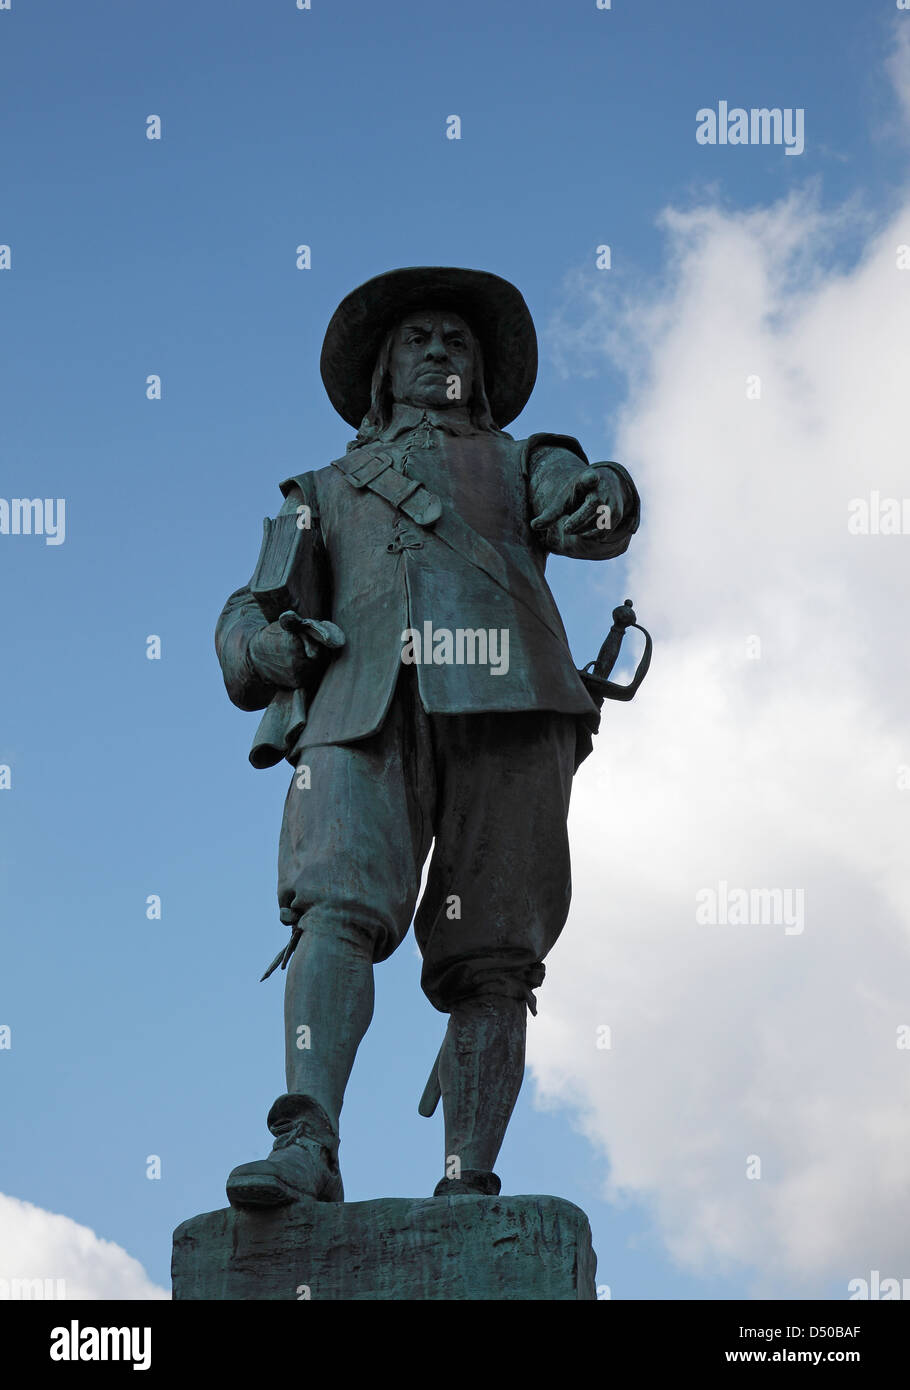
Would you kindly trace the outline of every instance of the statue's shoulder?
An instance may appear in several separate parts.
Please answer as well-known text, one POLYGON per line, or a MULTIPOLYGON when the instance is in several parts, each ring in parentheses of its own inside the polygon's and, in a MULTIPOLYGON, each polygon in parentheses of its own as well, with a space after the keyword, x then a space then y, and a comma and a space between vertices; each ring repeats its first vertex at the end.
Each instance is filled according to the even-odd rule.
POLYGON ((282 481, 279 485, 285 498, 295 489, 303 493, 310 505, 315 505, 320 495, 326 496, 326 490, 334 487, 343 476, 335 464, 343 461, 353 453, 363 452, 365 456, 369 451, 369 442, 355 439, 349 442, 344 455, 321 468, 294 475, 282 481))
POLYGON ((287 500, 292 494, 301 493, 310 507, 317 507, 320 493, 334 472, 331 464, 316 470, 309 470, 286 478, 280 482, 279 486, 283 496, 287 500))
POLYGON ((581 443, 575 437, 549 432, 537 432, 524 439, 515 441, 516 445, 520 446, 523 464, 527 467, 535 454, 545 450, 561 450, 573 454, 586 464, 588 460, 581 443))

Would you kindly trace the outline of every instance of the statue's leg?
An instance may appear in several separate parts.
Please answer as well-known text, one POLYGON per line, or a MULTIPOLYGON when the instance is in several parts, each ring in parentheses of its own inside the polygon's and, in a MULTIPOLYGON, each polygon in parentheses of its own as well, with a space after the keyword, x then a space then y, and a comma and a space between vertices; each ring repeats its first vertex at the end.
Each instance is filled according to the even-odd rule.
POLYGON ((347 1080, 373 1012, 373 964, 390 956, 408 931, 433 830, 415 779, 428 760, 414 747, 412 685, 402 680, 382 729, 374 737, 349 745, 323 745, 302 752, 287 796, 279 850, 279 902, 283 922, 301 931, 289 963, 285 997, 285 1045, 288 1092, 274 1103, 267 1122, 276 1142, 269 1158, 235 1168, 228 1180, 228 1196, 235 1205, 267 1206, 309 1197, 330 1201, 344 1200, 338 1161, 339 1121, 347 1080))
POLYGON ((286 1073, 288 1093, 310 1095, 320 1103, 337 1131, 346 1086, 359 1045, 371 1021, 374 1006, 373 943, 367 931, 315 916, 305 924, 303 934, 287 968, 285 996, 286 1073))
POLYGON ((373 940, 368 932, 314 912, 305 921, 303 932, 289 964, 285 993, 285 1020, 287 1093, 276 1101, 269 1114, 268 1127, 276 1139, 271 1156, 233 1169, 226 1190, 233 1205, 248 1207, 269 1207, 308 1197, 329 1201, 342 1201, 344 1195, 338 1157, 340 1113, 347 1084, 360 1041, 368 1028, 373 1008, 373 940))
POLYGON ((543 961, 566 922, 571 894, 567 820, 576 749, 576 727, 574 718, 546 712, 434 717, 439 789, 433 855, 415 926, 424 961, 421 984, 433 1005, 451 1015, 438 1069, 446 1132, 446 1175, 436 1192, 499 1193, 499 1180, 493 1170, 523 1080, 527 1009, 537 1010, 532 990, 544 980, 543 961))
POLYGON ((438 1187, 451 1192, 450 1183, 455 1180, 495 1195, 500 1190, 493 1171, 524 1076, 527 1007, 524 1000, 492 996, 464 1003, 452 1010, 439 1065, 439 1078, 444 1112, 446 1175, 438 1187), (480 1175, 488 1175, 485 1183, 480 1175))

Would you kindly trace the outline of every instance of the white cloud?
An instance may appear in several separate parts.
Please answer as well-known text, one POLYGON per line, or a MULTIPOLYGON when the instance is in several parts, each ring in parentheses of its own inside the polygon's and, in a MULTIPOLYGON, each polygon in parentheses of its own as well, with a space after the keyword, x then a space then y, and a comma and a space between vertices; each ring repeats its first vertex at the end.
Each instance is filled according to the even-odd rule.
POLYGON ((910 790, 899 790, 899 767, 910 764, 910 535, 849 535, 848 504, 855 497, 910 497, 910 270, 897 270, 896 247, 910 241, 910 200, 868 242, 853 269, 831 270, 831 247, 856 224, 848 213, 825 214, 810 194, 737 215, 712 206, 666 214, 673 285, 659 303, 609 298, 605 274, 575 282, 572 308, 581 326, 558 328, 563 353, 602 351, 635 374, 615 447, 644 495, 643 526, 630 548, 628 591, 656 641, 652 670, 633 705, 607 705, 599 745, 576 779, 572 817, 574 900, 569 925, 553 956, 528 1054, 544 1104, 571 1098, 584 1131, 610 1160, 605 1192, 646 1202, 672 1257, 694 1271, 751 1270, 757 1294, 821 1293, 825 1282, 868 1273, 910 1276, 910 1052, 897 1049, 897 1029, 910 1021, 910 790), (787 936, 782 926, 697 926, 694 894, 722 880, 734 887, 806 890, 806 930, 787 936), (597 1025, 613 1028, 612 1050, 596 1049, 597 1025), (746 378, 761 376, 761 400, 746 399, 746 378), (746 1179, 748 1155, 761 1157, 761 1180, 746 1179), (747 658, 747 638, 761 638, 761 659, 747 658))
POLYGON ((58 1289, 66 1299, 109 1300, 169 1299, 170 1293, 150 1281, 141 1264, 117 1244, 100 1238, 90 1229, 65 1216, 49 1212, 30 1203, 0 1193, 0 1289, 3 1297, 21 1297, 22 1280, 53 1281, 48 1287, 55 1297, 58 1289))

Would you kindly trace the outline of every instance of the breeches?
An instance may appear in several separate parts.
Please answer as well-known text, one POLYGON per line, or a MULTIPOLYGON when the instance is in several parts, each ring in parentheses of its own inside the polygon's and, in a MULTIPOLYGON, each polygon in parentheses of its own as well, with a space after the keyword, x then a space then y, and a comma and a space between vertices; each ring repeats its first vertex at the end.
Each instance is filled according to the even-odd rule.
POLYGON ((530 990, 543 982, 543 959, 559 936, 568 914, 571 890, 567 819, 576 748, 576 718, 547 711, 429 715, 419 701, 414 667, 404 667, 384 726, 373 737, 348 744, 315 746, 301 751, 286 800, 280 843, 278 897, 282 921, 304 929, 354 931, 367 936, 375 963, 388 958, 404 939, 412 919, 423 960, 421 987, 436 1008, 447 1013, 464 1000, 501 994, 535 1003, 530 990), (432 848, 426 885, 414 918, 424 864, 432 848))

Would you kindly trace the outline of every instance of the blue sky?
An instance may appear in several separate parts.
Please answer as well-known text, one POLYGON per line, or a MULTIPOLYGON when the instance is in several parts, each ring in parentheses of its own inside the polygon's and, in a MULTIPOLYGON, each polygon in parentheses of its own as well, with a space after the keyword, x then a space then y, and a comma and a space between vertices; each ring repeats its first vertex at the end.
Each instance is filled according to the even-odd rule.
MULTIPOLYGON (((600 356, 566 365, 551 327, 573 311, 570 287, 610 275, 607 295, 670 293, 674 271, 658 215, 705 201, 736 215, 812 186, 822 208, 854 200, 873 221, 892 214, 906 167, 884 66, 900 16, 892 4, 823 0, 732 6, 724 0, 588 3, 327 3, 275 3, 14 4, 0 15, 0 243, 12 247, 12 270, 0 273, 1 496, 66 498, 66 543, 51 548, 35 537, 0 536, 3 667, 0 762, 11 766, 12 789, 0 793, 0 1021, 12 1028, 12 1049, 0 1053, 5 1138, 0 1153, 0 1192, 74 1219, 137 1257, 157 1284, 168 1284, 171 1229, 187 1217, 222 1205, 229 1167, 266 1152, 265 1111, 283 1087, 280 978, 257 980, 284 937, 275 906, 275 863, 286 768, 254 773, 245 758, 255 721, 228 704, 213 649, 213 627, 226 595, 249 578, 264 516, 279 507, 278 480, 341 454, 351 432, 330 408, 317 371, 322 337, 332 309, 353 286, 394 265, 451 264, 489 268, 519 285, 536 319, 542 352, 537 389, 512 434, 548 430, 577 435, 593 459, 614 458, 614 424, 631 388, 620 367, 600 356), (806 152, 697 145, 695 112, 725 98, 731 105, 805 108, 806 152), (599 243, 612 245, 613 270, 593 269, 599 243), (162 401, 145 400, 148 374, 161 374, 162 401), (161 894, 162 920, 146 920, 147 895, 161 894), (161 116, 163 139, 145 139, 146 116, 161 116), (295 269, 297 244, 312 247, 312 269, 295 269), (449 114, 462 117, 461 141, 444 138, 449 114), (161 636, 162 660, 146 660, 147 635, 161 636), (145 1177, 148 1154, 161 1155, 162 1179, 145 1177)), ((412 939, 377 974, 377 1011, 345 1100, 342 1160, 348 1199, 430 1193, 440 1171, 441 1123, 419 1119, 415 1108, 445 1023, 422 997, 412 939)), ((748 1295, 752 1275, 739 1265, 681 1268, 668 1252, 646 1201, 605 1202, 603 1156, 573 1127, 570 1109, 537 1109, 528 1079, 499 1164, 506 1190, 559 1193, 590 1213, 601 1280, 620 1298, 721 1298, 748 1295)), ((626 585, 625 561, 604 567, 557 561, 549 573, 579 665, 593 656, 626 585)), ((832 260, 848 267, 860 250, 861 228, 840 238, 832 260)))

